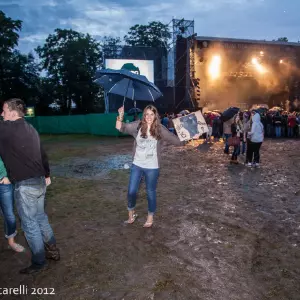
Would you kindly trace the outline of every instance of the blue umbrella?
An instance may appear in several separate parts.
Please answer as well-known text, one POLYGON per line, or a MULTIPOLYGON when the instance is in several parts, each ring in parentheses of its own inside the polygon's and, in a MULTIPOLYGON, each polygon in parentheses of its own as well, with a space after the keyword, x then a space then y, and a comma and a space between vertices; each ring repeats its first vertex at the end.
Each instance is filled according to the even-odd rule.
POLYGON ((124 103, 127 97, 133 101, 154 101, 163 95, 162 94, 159 89, 144 76, 133 73, 125 69, 117 70, 107 69, 97 71, 96 75, 97 79, 94 81, 97 83, 104 87, 104 88, 107 93, 116 94, 124 97, 124 103))
POLYGON ((101 75, 101 77, 97 78, 94 82, 103 87, 106 92, 117 82, 121 80, 123 78, 120 74, 119 76, 117 75, 113 76, 107 75, 101 75))

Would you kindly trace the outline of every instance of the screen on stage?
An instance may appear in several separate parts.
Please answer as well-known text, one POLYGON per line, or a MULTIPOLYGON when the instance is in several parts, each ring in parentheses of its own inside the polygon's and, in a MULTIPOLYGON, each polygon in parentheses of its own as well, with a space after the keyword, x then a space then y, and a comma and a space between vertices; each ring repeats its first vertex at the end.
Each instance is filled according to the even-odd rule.
POLYGON ((144 60, 124 59, 106 59, 105 62, 105 68, 113 69, 117 70, 122 69, 126 69, 137 74, 146 76, 149 81, 153 83, 154 83, 154 64, 153 60, 144 60))

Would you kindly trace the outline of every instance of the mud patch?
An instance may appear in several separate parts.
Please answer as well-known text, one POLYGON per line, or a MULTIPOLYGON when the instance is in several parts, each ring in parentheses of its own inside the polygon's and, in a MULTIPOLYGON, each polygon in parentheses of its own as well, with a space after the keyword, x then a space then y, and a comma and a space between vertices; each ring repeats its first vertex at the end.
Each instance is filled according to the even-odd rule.
POLYGON ((53 165, 51 167, 52 174, 55 176, 62 177, 83 179, 98 180, 107 176, 110 171, 115 170, 120 170, 129 169, 130 165, 131 165, 132 155, 108 155, 110 156, 99 157, 94 159, 88 158, 73 157, 63 160, 59 164, 53 165))

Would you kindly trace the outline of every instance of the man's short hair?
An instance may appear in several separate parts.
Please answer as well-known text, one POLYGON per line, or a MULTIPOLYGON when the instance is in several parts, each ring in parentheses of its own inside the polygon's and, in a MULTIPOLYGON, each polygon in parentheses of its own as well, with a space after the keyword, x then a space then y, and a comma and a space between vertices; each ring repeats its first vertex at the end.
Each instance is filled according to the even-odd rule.
POLYGON ((24 116, 26 112, 26 106, 23 100, 22 100, 18 98, 12 98, 10 99, 5 101, 4 103, 7 104, 9 110, 11 111, 15 111, 17 112, 19 117, 24 117, 24 116))

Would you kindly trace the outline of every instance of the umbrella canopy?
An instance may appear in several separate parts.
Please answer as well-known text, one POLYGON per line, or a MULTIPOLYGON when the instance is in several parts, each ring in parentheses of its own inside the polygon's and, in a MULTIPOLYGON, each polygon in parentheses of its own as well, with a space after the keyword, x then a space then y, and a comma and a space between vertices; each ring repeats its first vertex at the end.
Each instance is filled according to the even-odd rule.
POLYGON ((191 113, 187 110, 181 110, 183 111, 179 112, 179 114, 185 116, 183 115, 187 115, 191 113))
POLYGON ((222 113, 222 117, 221 115, 223 121, 225 122, 229 120, 235 116, 239 111, 240 109, 236 107, 231 107, 227 109, 222 113))
POLYGON ((111 89, 112 86, 123 78, 121 75, 117 76, 119 75, 111 76, 107 75, 103 75, 95 80, 94 82, 103 87, 106 92, 110 89, 111 89))
POLYGON ((97 71, 96 76, 97 78, 95 82, 103 86, 107 93, 119 95, 124 97, 124 102, 127 97, 133 101, 154 101, 163 95, 162 94, 159 89, 144 76, 133 73, 125 69, 117 70, 107 69, 97 71))
POLYGON ((127 113, 127 115, 133 115, 137 114, 142 113, 142 110, 138 108, 131 108, 127 113))

